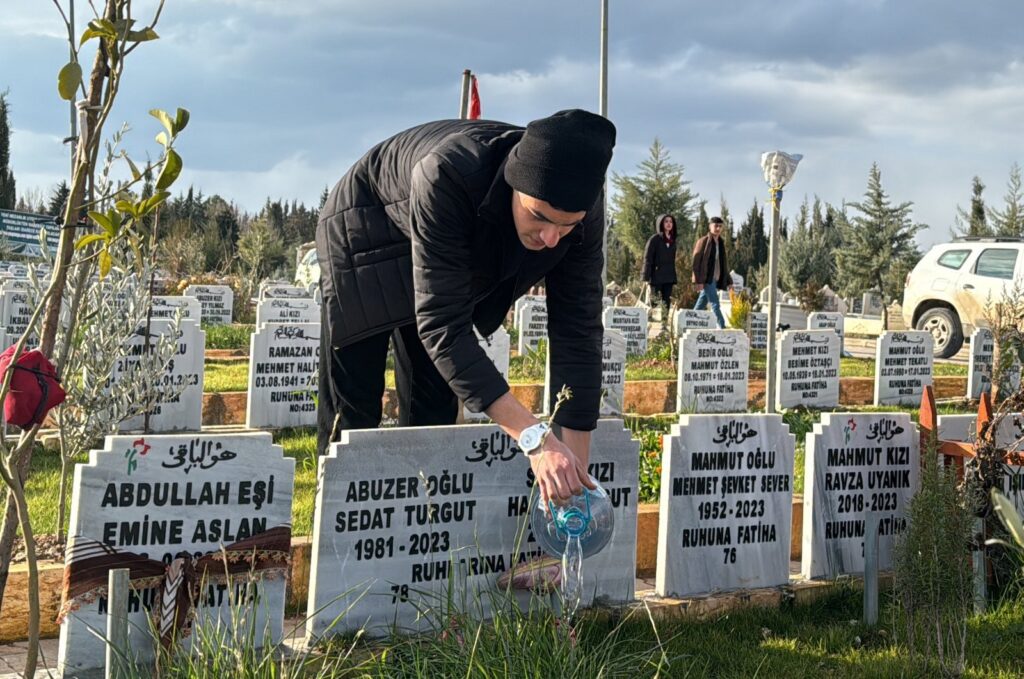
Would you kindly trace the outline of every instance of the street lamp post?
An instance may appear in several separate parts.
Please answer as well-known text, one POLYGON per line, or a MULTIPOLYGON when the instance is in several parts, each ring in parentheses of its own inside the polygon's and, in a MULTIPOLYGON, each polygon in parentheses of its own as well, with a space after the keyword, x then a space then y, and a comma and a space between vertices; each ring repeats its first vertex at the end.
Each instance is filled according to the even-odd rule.
POLYGON ((780 206, 784 188, 792 178, 802 155, 775 151, 762 153, 761 164, 765 180, 770 189, 772 209, 769 261, 768 329, 766 367, 766 396, 765 413, 776 413, 775 398, 777 387, 777 372, 778 358, 776 354, 776 328, 778 324, 778 304, 777 293, 780 223, 780 206))

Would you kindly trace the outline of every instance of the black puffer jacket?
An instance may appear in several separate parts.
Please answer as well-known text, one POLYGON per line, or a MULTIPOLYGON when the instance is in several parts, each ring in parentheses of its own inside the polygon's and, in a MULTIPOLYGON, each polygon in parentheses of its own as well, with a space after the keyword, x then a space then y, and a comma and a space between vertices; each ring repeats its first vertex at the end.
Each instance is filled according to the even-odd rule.
MULTIPOLYGON (((675 267, 676 251, 676 241, 674 237, 670 243, 664 235, 664 220, 672 215, 664 214, 657 217, 656 224, 656 232, 647 242, 645 249, 643 270, 642 274, 643 280, 654 285, 675 284, 677 280, 675 267)), ((676 223, 674 236, 678 234, 678 223, 676 223)))
POLYGON ((338 348, 389 329, 415 322, 425 349, 456 395, 473 411, 483 411, 509 387, 478 344, 472 327, 487 335, 498 328, 515 299, 544 277, 547 288, 548 324, 552 384, 571 386, 575 396, 558 411, 557 422, 573 429, 590 430, 595 427, 601 392, 601 277, 604 222, 600 198, 582 223, 554 248, 531 253, 518 240, 511 212, 512 191, 502 176, 505 157, 523 134, 523 128, 497 122, 448 120, 425 124, 400 133, 373 148, 347 173, 329 195, 319 219, 316 241, 320 264, 325 323, 332 347, 338 348))

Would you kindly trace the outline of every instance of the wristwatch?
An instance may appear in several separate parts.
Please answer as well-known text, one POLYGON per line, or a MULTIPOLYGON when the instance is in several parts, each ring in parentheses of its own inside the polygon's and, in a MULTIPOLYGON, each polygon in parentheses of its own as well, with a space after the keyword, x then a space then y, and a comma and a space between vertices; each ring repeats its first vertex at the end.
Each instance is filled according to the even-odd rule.
POLYGON ((546 437, 550 432, 550 426, 546 423, 539 423, 526 428, 522 431, 518 439, 518 445, 527 457, 531 457, 539 453, 546 437))

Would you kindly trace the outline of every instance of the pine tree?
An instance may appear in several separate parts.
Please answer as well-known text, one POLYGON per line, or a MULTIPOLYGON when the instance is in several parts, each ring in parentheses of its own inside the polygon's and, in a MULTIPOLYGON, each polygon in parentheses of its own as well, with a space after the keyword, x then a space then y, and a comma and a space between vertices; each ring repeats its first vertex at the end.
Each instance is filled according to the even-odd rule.
POLYGON ((8 119, 9 107, 7 100, 7 91, 0 93, 0 209, 6 209, 13 210, 16 206, 17 201, 15 180, 13 172, 10 168, 10 128, 8 119))
POLYGON ((677 229, 681 233, 692 232, 693 224, 692 218, 694 195, 688 187, 690 182, 684 179, 684 167, 670 161, 668 152, 656 137, 650 149, 650 157, 641 162, 635 175, 613 175, 613 185, 617 191, 612 200, 612 214, 615 221, 616 241, 625 246, 637 260, 641 258, 647 241, 654 232, 656 217, 661 214, 670 213, 675 216, 677 229))
POLYGON ((733 248, 735 238, 733 225, 729 209, 723 194, 720 198, 720 208, 719 215, 724 223, 721 238, 722 236, 726 252, 731 252, 733 248))
POLYGON ((808 207, 806 200, 796 220, 796 225, 793 232, 781 248, 779 274, 783 289, 795 294, 801 301, 802 306, 809 311, 817 311, 822 302, 820 290, 833 279, 833 254, 824 244, 821 229, 813 232, 808 207))
POLYGON ((1021 168, 1019 164, 1014 163, 1010 170, 1009 178, 1007 184, 1007 192, 1004 197, 1004 209, 1000 211, 994 208, 988 208, 987 214, 993 235, 1001 237, 1024 237, 1024 187, 1022 183, 1021 168))
POLYGON ((329 196, 329 190, 327 185, 325 185, 322 193, 320 199, 319 206, 317 210, 318 214, 322 212, 327 200, 329 196))
POLYGON ((859 214, 843 222, 843 245, 836 251, 838 274, 844 291, 850 294, 858 294, 873 288, 878 290, 883 300, 883 330, 888 328, 887 304, 894 298, 902 295, 905 275, 921 256, 914 241, 916 232, 926 227, 911 221, 912 201, 893 205, 882 187, 880 169, 874 163, 869 174, 868 185, 862 201, 848 205, 859 214))
POLYGON ((956 235, 971 237, 991 237, 993 233, 987 222, 986 215, 986 207, 982 196, 985 186, 978 176, 974 176, 972 182, 972 195, 969 211, 957 206, 956 227, 956 235))
POLYGON ((746 279, 751 281, 753 271, 761 267, 767 262, 768 254, 768 241, 764 228, 764 212, 763 207, 759 207, 756 198, 745 220, 735 238, 735 244, 732 253, 727 253, 727 259, 731 269, 746 279))
POLYGON ((67 200, 70 193, 70 189, 66 181, 62 180, 61 183, 53 188, 49 201, 46 207, 46 214, 56 217, 63 216, 67 200))

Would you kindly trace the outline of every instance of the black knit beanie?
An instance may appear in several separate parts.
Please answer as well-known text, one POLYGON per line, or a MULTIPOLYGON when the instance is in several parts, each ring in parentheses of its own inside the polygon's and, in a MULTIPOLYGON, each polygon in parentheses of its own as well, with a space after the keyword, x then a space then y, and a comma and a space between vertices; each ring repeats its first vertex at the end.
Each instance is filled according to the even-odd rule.
POLYGON ((546 201, 557 209, 568 212, 586 211, 592 208, 603 186, 607 167, 610 161, 615 141, 616 127, 604 117, 579 109, 572 109, 559 112, 528 124, 524 136, 512 150, 505 165, 504 176, 510 186, 521 193, 546 201))

